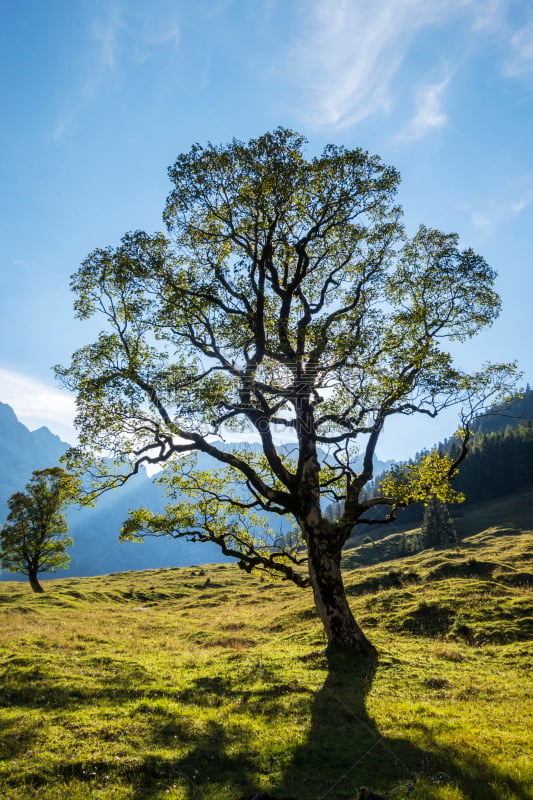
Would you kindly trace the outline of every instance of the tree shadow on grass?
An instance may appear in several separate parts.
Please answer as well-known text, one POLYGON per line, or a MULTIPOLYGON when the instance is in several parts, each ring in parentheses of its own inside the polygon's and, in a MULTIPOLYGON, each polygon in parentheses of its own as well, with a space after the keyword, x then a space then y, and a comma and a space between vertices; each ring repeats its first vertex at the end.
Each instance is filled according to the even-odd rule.
POLYGON ((328 673, 325 682, 315 696, 311 710, 311 724, 306 740, 296 751, 279 790, 279 794, 306 800, 328 798, 336 800, 356 797, 360 786, 370 787, 375 791, 381 790, 412 775, 421 767, 423 754, 407 742, 397 741, 394 746, 380 734, 374 722, 367 713, 365 702, 373 682, 377 665, 377 658, 371 657, 356 662, 342 653, 333 651, 327 654, 328 673), (380 764, 380 772, 376 774, 376 764, 380 764))
MULTIPOLYGON (((39 790, 44 786, 82 782, 94 794, 114 783, 127 787, 129 800, 148 800, 174 790, 183 792, 188 800, 237 798, 254 792, 256 776, 261 767, 251 726, 217 717, 217 709, 232 699, 238 699, 246 709, 246 716, 273 703, 280 694, 291 689, 287 684, 277 684, 264 689, 244 691, 232 687, 232 681, 221 676, 195 678, 189 686, 180 688, 175 697, 193 713, 182 714, 168 708, 165 702, 174 697, 173 692, 152 688, 148 675, 140 676, 137 664, 109 658, 101 664, 113 672, 99 675, 99 684, 77 680, 66 686, 56 674, 46 672, 43 665, 32 665, 29 659, 14 661, 9 679, 0 691, 0 705, 35 712, 65 712, 72 715, 79 709, 83 714, 88 707, 129 705, 128 716, 134 726, 138 716, 147 733, 143 748, 136 750, 132 744, 126 756, 105 755, 105 747, 80 759, 70 755, 45 762, 25 764, 23 769, 7 775, 6 786, 19 788, 25 786, 39 790)), ((18 749, 14 746, 20 737, 20 727, 11 734, 9 726, 0 725, 0 748, 8 758, 16 758, 31 742, 27 735, 18 749)))
MULTIPOLYGON (((294 749, 290 762, 277 786, 274 779, 269 790, 273 796, 303 800, 355 800, 362 785, 384 796, 395 790, 394 798, 411 796, 427 800, 435 796, 437 779, 457 785, 470 800, 501 800, 511 790, 519 800, 529 800, 527 790, 516 785, 509 776, 485 763, 474 750, 443 749, 421 719, 418 727, 425 745, 424 751, 406 740, 384 737, 366 711, 366 699, 378 667, 377 658, 355 664, 340 653, 330 653, 328 659, 317 653, 307 659, 307 669, 312 669, 314 658, 319 669, 328 668, 326 680, 311 700, 302 696, 302 702, 310 705, 310 726, 304 742, 294 749)), ((257 776, 269 774, 269 765, 263 762, 253 737, 253 727, 207 714, 203 725, 196 724, 194 714, 177 715, 158 700, 168 698, 168 692, 150 689, 150 680, 139 686, 137 664, 116 661, 108 666, 123 668, 119 674, 114 668, 114 686, 108 681, 96 688, 73 685, 68 692, 37 671, 33 676, 33 684, 23 685, 29 674, 13 676, 7 688, 7 704, 35 709, 72 708, 85 702, 102 700, 119 705, 126 700, 139 699, 135 714, 151 714, 149 752, 131 752, 127 757, 63 761, 40 767, 11 778, 13 785, 41 786, 51 781, 80 780, 97 789, 111 779, 128 788, 130 800, 147 800, 183 789, 188 800, 238 800, 258 794, 257 776)), ((211 711, 224 706, 231 695, 239 695, 248 716, 272 714, 272 723, 278 730, 280 723, 278 700, 281 694, 302 690, 301 686, 276 682, 274 674, 267 689, 243 691, 224 678, 197 678, 190 687, 180 690, 179 702, 211 711)), ((20 748, 6 736, 7 755, 14 757, 20 748)), ((35 731, 28 730, 30 740, 35 731)))
POLYGON ((96 794, 112 785, 121 785, 127 789, 129 800, 155 800, 176 789, 182 798, 184 792, 188 800, 200 800, 208 797, 212 800, 233 800, 247 794, 255 794, 254 777, 257 772, 257 762, 249 731, 233 726, 230 731, 222 724, 210 719, 200 732, 196 730, 190 740, 190 748, 183 747, 183 735, 180 748, 181 753, 172 754, 170 745, 179 724, 170 718, 161 720, 162 725, 154 726, 153 744, 161 746, 162 750, 142 754, 132 749, 130 756, 120 758, 87 756, 81 759, 54 760, 47 764, 28 765, 22 772, 6 775, 3 788, 7 791, 12 788, 25 789, 36 794, 42 787, 59 786, 64 793, 71 782, 86 784, 88 791, 96 794))
POLYGON ((0 762, 15 758, 21 755, 30 746, 31 746, 39 731, 40 726, 38 721, 33 719, 28 719, 27 715, 23 714, 19 714, 3 718, 0 714, 0 762))
POLYGON ((87 671, 82 681, 79 675, 70 675, 61 671, 61 664, 54 664, 34 656, 15 656, 6 659, 4 675, 0 689, 0 705, 7 707, 24 708, 34 710, 74 710, 84 706, 102 702, 120 704, 138 698, 142 698, 151 692, 150 680, 142 666, 135 662, 122 659, 102 658, 85 659, 80 665, 87 671))
POLYGON ((311 725, 305 742, 296 749, 292 761, 275 793, 278 797, 289 797, 293 800, 355 800, 363 786, 380 796, 409 797, 418 786, 417 797, 431 798, 439 783, 456 784, 470 800, 501 800, 510 789, 521 800, 529 800, 527 789, 518 785, 510 776, 484 762, 475 751, 475 746, 468 752, 442 748, 428 731, 424 731, 425 748, 421 749, 407 740, 389 738, 382 735, 366 711, 366 698, 371 688, 378 664, 377 658, 372 657, 356 664, 344 654, 333 652, 327 655, 329 671, 324 684, 314 697, 311 712, 311 725))
MULTIPOLYGON (((152 744, 165 753, 147 757, 132 782, 135 788, 132 800, 159 797, 161 792, 179 783, 188 800, 238 800, 243 797, 255 797, 258 792, 256 775, 269 772, 254 737, 253 725, 239 723, 234 718, 229 720, 208 718, 200 729, 191 716, 180 716, 163 712, 152 730, 152 744), (179 741, 181 746, 190 744, 185 754, 170 758, 168 754, 173 745, 173 740, 179 741)), ((238 699, 244 710, 245 721, 258 713, 264 718, 272 717, 273 725, 279 725, 279 700, 282 695, 295 691, 292 684, 272 682, 268 687, 245 690, 233 687, 231 679, 219 677, 196 677, 191 685, 179 693, 180 702, 215 711, 219 706, 224 710, 225 703, 238 699)))
POLYGON ((243 729, 236 730, 235 726, 229 731, 220 723, 210 720, 201 733, 195 737, 194 745, 186 755, 173 759, 162 756, 151 756, 144 761, 140 770, 133 782, 135 789, 131 796, 132 800, 142 800, 159 797, 161 791, 178 784, 184 787, 188 800, 200 800, 200 798, 238 798, 245 794, 254 794, 254 776, 257 770, 257 765, 254 761, 254 749, 248 732, 243 729))

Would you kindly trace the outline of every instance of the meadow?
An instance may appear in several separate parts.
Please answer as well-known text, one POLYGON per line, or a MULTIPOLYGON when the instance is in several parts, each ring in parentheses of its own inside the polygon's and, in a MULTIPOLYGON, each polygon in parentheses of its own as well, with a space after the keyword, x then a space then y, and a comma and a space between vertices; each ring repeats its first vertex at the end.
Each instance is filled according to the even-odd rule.
POLYGON ((457 524, 463 539, 459 548, 379 561, 391 540, 354 547, 346 552, 346 583, 355 614, 378 649, 378 659, 358 666, 325 653, 325 643, 309 592, 260 576, 247 576, 230 564, 54 580, 45 582, 46 594, 33 595, 26 583, 0 583, 0 797, 12 800, 142 800, 240 800, 261 793, 298 800, 356 800, 362 785, 393 800, 524 800, 533 797, 533 759, 531 741, 533 600, 532 595, 533 492, 466 511, 457 524))

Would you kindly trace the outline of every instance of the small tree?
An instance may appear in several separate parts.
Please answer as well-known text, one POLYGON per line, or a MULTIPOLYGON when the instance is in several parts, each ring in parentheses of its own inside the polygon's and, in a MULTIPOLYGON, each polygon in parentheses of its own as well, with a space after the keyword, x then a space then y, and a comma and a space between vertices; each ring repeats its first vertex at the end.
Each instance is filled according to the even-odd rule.
POLYGON ((457 533, 449 512, 447 504, 434 494, 429 499, 425 509, 421 531, 424 548, 436 548, 451 547, 457 544, 458 540, 457 533))
POLYGON ((66 461, 72 467, 94 471, 97 492, 120 485, 145 464, 161 464, 171 500, 164 514, 134 511, 123 527, 122 537, 168 536, 215 542, 247 572, 264 569, 306 588, 309 584, 330 645, 349 647, 363 655, 373 649, 355 621, 346 597, 341 572, 341 552, 356 523, 390 522, 396 508, 424 500, 432 490, 447 496, 448 484, 465 452, 470 415, 507 389, 511 367, 486 364, 478 374, 466 374, 455 366, 443 343, 468 339, 497 317, 500 301, 493 289, 494 271, 471 249, 459 250, 457 235, 421 227, 412 239, 405 235, 395 197, 399 173, 366 152, 328 145, 320 156, 306 160, 303 137, 281 128, 246 144, 238 141, 219 147, 194 145, 169 171, 173 186, 164 215, 170 236, 137 232, 126 235, 118 248, 99 249, 90 254, 73 279, 78 316, 84 319, 100 313, 106 326, 96 341, 75 353, 70 367, 57 369, 65 384, 77 393, 79 444, 66 461), (375 448, 390 417, 421 414, 432 417, 454 404, 464 411, 462 443, 457 458, 431 453, 407 474, 392 475, 383 492, 369 498, 364 489, 372 481, 375 448), (262 453, 242 447, 232 452, 219 443, 225 427, 251 431, 261 441, 262 453), (301 533, 298 546, 290 547, 273 535, 271 519, 265 513, 292 517, 301 533), (290 453, 276 446, 275 434, 283 431, 297 439, 290 453), (341 501, 343 509, 340 519, 326 520, 322 508, 341 501), (219 467, 209 473, 199 467, 197 456, 210 456, 219 467), (118 460, 115 474, 100 456, 109 452, 118 460), (388 510, 379 521, 369 513, 378 504, 388 510))
POLYGON ((28 576, 31 587, 34 592, 44 592, 43 588, 38 579, 37 574, 44 571, 53 572, 58 568, 66 568, 71 560, 65 549, 73 543, 73 539, 65 535, 69 529, 65 516, 61 513, 66 504, 72 501, 76 495, 77 483, 61 467, 54 467, 46 469, 34 471, 25 493, 21 492, 14 493, 8 501, 9 511, 6 523, 0 532, 0 558, 3 568, 11 572, 20 572, 28 576))

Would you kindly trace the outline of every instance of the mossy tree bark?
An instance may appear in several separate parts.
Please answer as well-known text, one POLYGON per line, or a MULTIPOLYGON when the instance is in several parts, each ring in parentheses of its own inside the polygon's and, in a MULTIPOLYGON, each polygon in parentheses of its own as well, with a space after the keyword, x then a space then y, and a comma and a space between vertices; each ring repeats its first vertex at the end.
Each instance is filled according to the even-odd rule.
POLYGON ((333 553, 329 552, 328 538, 323 534, 317 536, 309 546, 309 573, 316 607, 322 621, 327 638, 328 646, 349 649, 362 656, 369 655, 375 652, 375 648, 368 640, 355 620, 347 599, 340 567, 341 552, 333 553))

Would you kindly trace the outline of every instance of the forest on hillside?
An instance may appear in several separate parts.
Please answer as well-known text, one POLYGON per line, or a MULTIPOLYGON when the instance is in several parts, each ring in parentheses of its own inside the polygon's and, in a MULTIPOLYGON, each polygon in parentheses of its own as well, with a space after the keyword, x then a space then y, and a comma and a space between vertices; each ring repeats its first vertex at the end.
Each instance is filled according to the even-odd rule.
POLYGON ((462 466, 455 482, 456 489, 465 495, 465 502, 470 503, 481 502, 485 500, 508 495, 527 487, 533 483, 533 425, 530 421, 515 427, 509 425, 505 430, 486 434, 479 433, 475 435, 470 451, 462 466))
MULTIPOLYGON (((472 426, 473 435, 468 446, 468 452, 454 480, 454 488, 465 497, 464 504, 470 505, 514 494, 533 485, 533 392, 529 385, 506 403, 490 408, 476 418, 472 426)), ((425 510, 422 503, 416 503, 407 508, 398 510, 395 517, 400 526, 419 526, 425 510)), ((457 454, 457 440, 451 437, 435 446, 439 453, 457 454)), ((355 531, 356 535, 366 535, 369 531, 368 526, 358 525, 355 531)), ((410 463, 415 463, 428 454, 430 450, 423 450, 410 463)), ((376 491, 382 476, 378 476, 368 491, 376 491)), ((460 505, 451 505, 450 514, 461 514, 460 505)), ((383 536, 392 531, 383 525, 383 536)), ((384 512, 376 511, 376 517, 384 516, 384 512)), ((375 525, 371 534, 376 535, 375 525)))
MULTIPOLYGON (((454 488, 465 495, 465 502, 471 504, 512 494, 530 486, 533 482, 533 392, 528 385, 506 403, 491 408, 476 418, 472 426, 473 436, 468 446, 468 452, 454 481, 454 488)), ((440 453, 448 453, 455 457, 458 451, 457 441, 453 437, 436 446, 440 453)))

